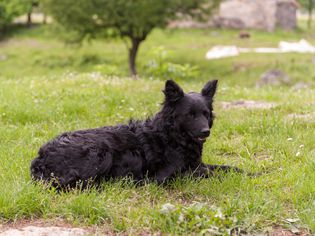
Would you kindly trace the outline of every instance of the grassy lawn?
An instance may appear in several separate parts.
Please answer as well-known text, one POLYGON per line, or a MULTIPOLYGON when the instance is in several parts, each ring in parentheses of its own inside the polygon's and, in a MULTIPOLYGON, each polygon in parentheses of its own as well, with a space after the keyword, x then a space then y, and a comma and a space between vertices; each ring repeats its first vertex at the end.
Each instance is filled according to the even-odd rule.
POLYGON ((294 226, 315 232, 315 119, 289 119, 288 115, 315 112, 315 72, 314 55, 304 54, 284 54, 280 55, 248 54, 237 57, 210 61, 204 59, 206 51, 216 44, 234 44, 245 47, 276 46, 280 40, 297 40, 304 38, 315 44, 315 33, 307 31, 266 33, 251 31, 251 39, 239 40, 237 31, 207 30, 180 30, 154 31, 142 46, 138 60, 141 79, 134 81, 128 78, 125 45, 118 40, 85 42, 82 47, 66 46, 44 27, 28 30, 20 30, 10 39, 0 42, 0 55, 5 55, 6 59, 0 62, 0 217, 2 223, 27 219, 53 220, 57 218, 78 226, 95 224, 113 231, 134 234, 141 232, 157 232, 177 234, 187 234, 191 232, 204 233, 209 229, 222 232, 226 229, 239 228, 251 232, 266 231, 277 225, 289 228, 294 226), (270 171, 259 178, 251 178, 237 174, 221 174, 210 179, 196 180, 189 178, 176 180, 166 187, 149 184, 137 187, 126 181, 103 184, 103 191, 94 190, 83 192, 76 191, 60 194, 31 182, 29 169, 30 163, 41 145, 63 131, 88 128, 125 122, 131 117, 142 119, 157 112, 163 99, 162 92, 165 79, 174 78, 186 91, 199 90, 208 79, 219 78, 219 88, 215 104, 216 119, 211 138, 206 142, 203 157, 206 163, 234 165, 251 172, 270 171), (255 84, 262 73, 270 69, 281 69, 291 77, 291 83, 285 86, 256 88, 255 84), (273 102, 278 105, 270 109, 223 109, 222 101, 235 101, 240 99, 273 102), (312 88, 294 91, 291 86, 300 81, 311 83, 312 88), (167 203, 174 205, 175 209, 166 213, 161 212, 162 206, 167 203), (164 70, 164 65, 175 65, 177 69, 173 74, 164 70), (157 69, 150 66, 153 62, 163 65, 157 69))

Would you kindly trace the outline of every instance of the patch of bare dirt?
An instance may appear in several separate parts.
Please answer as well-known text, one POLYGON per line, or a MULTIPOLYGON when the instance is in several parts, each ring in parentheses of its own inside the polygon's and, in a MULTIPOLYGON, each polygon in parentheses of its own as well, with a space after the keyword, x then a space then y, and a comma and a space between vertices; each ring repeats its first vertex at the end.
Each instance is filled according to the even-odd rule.
POLYGON ((272 102, 259 101, 245 100, 238 100, 240 101, 225 102, 221 102, 222 107, 225 109, 229 109, 233 108, 238 109, 244 108, 245 109, 269 109, 277 106, 277 104, 272 102))
POLYGON ((0 47, 4 47, 11 46, 13 47, 18 46, 24 46, 34 48, 45 49, 50 47, 49 45, 39 41, 35 39, 7 39, 9 40, 5 40, 1 42, 0 43, 0 47))
POLYGON ((81 227, 74 226, 68 223, 61 219, 56 219, 52 220, 20 220, 16 222, 5 223, 0 225, 0 236, 60 236, 71 236, 92 235, 116 235, 113 231, 105 226, 81 227))
POLYGON ((163 235, 159 232, 150 232, 149 230, 143 229, 140 232, 136 229, 132 229, 126 232, 116 232, 107 225, 105 224, 86 227, 82 226, 75 226, 71 224, 66 222, 62 219, 56 218, 57 219, 41 220, 21 220, 14 222, 4 223, 0 224, 0 236, 76 236, 89 235, 104 236, 102 235, 111 236, 117 235, 126 236, 131 234, 134 235, 139 235, 143 236, 152 235, 163 235))
POLYGON ((231 236, 312 236, 312 234, 307 230, 303 228, 297 228, 292 225, 287 228, 282 227, 284 226, 276 225, 263 232, 256 232, 252 233, 237 229, 231 232, 231 236))
POLYGON ((308 230, 302 229, 298 229, 292 230, 286 229, 280 226, 277 226, 272 229, 274 230, 267 235, 274 236, 311 236, 312 234, 307 231, 308 230))
POLYGON ((54 227, 46 227, 32 226, 28 226, 20 229, 9 229, 1 233, 0 234, 2 236, 82 236, 87 235, 90 233, 89 232, 83 229, 79 228, 74 228, 54 227))

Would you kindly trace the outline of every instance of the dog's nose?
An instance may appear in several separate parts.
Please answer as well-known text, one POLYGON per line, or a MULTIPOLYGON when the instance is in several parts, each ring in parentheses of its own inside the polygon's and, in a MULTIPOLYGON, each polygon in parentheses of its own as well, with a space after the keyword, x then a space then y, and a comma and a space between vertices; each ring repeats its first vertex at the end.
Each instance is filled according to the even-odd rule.
POLYGON ((201 130, 201 132, 204 137, 208 137, 210 134, 210 129, 209 128, 205 128, 201 130))

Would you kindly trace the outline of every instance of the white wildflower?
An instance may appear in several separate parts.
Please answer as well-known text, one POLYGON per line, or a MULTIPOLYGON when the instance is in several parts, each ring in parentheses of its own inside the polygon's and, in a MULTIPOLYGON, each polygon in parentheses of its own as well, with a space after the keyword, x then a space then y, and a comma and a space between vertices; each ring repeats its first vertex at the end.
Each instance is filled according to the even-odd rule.
POLYGON ((220 208, 218 208, 217 210, 217 214, 216 212, 215 217, 217 217, 221 219, 224 217, 222 212, 220 208))

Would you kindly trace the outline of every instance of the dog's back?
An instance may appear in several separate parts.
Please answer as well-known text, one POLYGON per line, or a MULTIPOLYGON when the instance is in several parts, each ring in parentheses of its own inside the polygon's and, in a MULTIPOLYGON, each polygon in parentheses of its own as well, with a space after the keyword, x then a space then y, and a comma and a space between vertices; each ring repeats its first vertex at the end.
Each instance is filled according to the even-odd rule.
POLYGON ((34 159, 31 165, 31 172, 34 179, 53 181, 62 187, 67 186, 73 187, 80 182, 84 183, 90 180, 96 181, 100 178, 108 179, 132 175, 136 178, 142 178, 142 168, 143 158, 141 154, 141 148, 136 134, 129 129, 129 126, 124 125, 122 126, 108 127, 64 133, 44 145, 40 148, 38 157, 34 159))

